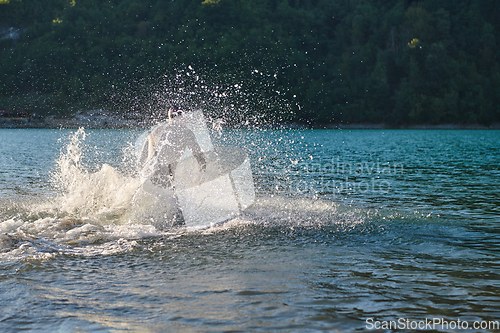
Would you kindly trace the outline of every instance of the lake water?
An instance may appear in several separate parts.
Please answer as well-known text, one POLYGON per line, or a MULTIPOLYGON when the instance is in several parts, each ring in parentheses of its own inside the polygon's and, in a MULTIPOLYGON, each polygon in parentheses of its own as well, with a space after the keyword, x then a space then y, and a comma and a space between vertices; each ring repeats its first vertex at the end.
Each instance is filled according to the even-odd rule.
POLYGON ((131 197, 139 184, 134 166, 135 142, 144 132, 136 130, 67 130, 1 129, 0 134, 0 330, 7 333, 25 330, 57 332, 146 331, 218 332, 222 331, 263 332, 278 331, 295 332, 371 330, 389 331, 425 328, 440 331, 462 331, 465 326, 499 331, 500 307, 500 131, 408 130, 229 130, 213 134, 216 145, 237 145, 245 148, 251 156, 257 200, 244 214, 221 225, 202 230, 173 229, 159 232, 146 221, 128 222, 131 197))

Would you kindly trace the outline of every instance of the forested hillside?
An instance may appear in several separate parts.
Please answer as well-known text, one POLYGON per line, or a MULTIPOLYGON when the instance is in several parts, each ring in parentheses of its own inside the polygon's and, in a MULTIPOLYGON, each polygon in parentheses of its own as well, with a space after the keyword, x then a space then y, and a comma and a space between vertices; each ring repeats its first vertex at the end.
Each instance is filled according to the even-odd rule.
POLYGON ((19 38, 4 35, 0 41, 0 109, 22 109, 43 114, 65 114, 88 108, 113 108, 121 112, 150 113, 162 102, 161 94, 186 86, 188 103, 199 104, 211 98, 227 99, 226 112, 260 112, 278 120, 317 124, 345 122, 403 124, 475 123, 488 124, 500 121, 500 86, 499 47, 496 42, 500 23, 500 2, 489 0, 239 0, 108 0, 0 0, 0 28, 19 28, 19 38), (279 101, 288 101, 290 110, 281 106, 279 101))

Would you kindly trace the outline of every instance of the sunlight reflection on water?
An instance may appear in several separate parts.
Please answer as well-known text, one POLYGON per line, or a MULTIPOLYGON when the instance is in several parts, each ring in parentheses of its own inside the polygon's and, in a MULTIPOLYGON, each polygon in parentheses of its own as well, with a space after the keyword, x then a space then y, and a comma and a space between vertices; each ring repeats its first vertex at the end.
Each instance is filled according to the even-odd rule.
MULTIPOLYGON (((63 142, 57 140, 71 132, 46 130, 2 132, 0 136, 6 144, 1 147, 2 174, 0 208, 1 306, 3 310, 0 323, 2 329, 107 331, 118 329, 133 330, 244 331, 365 330, 367 317, 382 320, 440 318, 472 320, 498 320, 500 294, 498 258, 498 181, 500 160, 498 131, 442 131, 232 130, 217 139, 222 143, 238 142, 251 153, 258 200, 243 215, 225 224, 204 230, 192 231, 180 228, 161 232, 146 223, 140 225, 115 223, 112 216, 104 223, 84 213, 68 214, 53 200, 59 193, 50 179, 63 142), (354 183, 368 181, 374 176, 389 181, 391 188, 383 193, 335 188, 331 180, 342 180, 345 175, 331 170, 332 160, 347 164, 386 162, 403 164, 402 173, 348 172, 354 183), (29 154, 17 154, 21 136, 33 138, 22 142, 29 154)), ((123 163, 123 147, 137 138, 141 131, 90 131, 84 147, 84 170, 95 174, 104 162, 125 177, 129 176, 123 163)))

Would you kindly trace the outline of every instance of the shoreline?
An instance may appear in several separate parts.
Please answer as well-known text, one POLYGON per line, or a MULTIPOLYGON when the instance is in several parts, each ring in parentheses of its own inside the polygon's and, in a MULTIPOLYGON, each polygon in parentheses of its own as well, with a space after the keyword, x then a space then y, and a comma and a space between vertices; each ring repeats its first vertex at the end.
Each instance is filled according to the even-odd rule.
MULTIPOLYGON (((75 118, 65 119, 61 119, 57 118, 41 120, 35 119, 0 119, 0 129, 76 129, 81 127, 91 129, 145 129, 149 128, 153 125, 151 122, 126 119, 84 120, 75 118)), ((477 124, 421 124, 394 126, 386 124, 353 123, 351 124, 329 124, 307 125, 295 123, 286 124, 267 125, 263 128, 290 129, 328 129, 351 130, 394 130, 399 129, 422 130, 500 130, 500 123, 495 123, 488 126, 477 124)))
POLYGON ((409 125, 393 126, 386 124, 363 124, 358 123, 354 124, 342 124, 330 125, 315 127, 313 128, 338 129, 408 129, 431 130, 500 130, 500 123, 495 123, 488 126, 479 124, 417 124, 409 125))

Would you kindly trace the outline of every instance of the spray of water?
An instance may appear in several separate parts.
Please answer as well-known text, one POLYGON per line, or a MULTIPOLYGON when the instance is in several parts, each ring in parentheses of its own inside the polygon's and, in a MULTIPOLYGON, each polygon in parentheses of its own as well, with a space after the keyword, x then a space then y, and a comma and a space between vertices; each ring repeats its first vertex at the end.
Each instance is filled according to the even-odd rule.
POLYGON ((58 171, 54 175, 54 183, 60 190, 60 194, 55 203, 63 215, 74 216, 81 218, 88 218, 102 224, 120 221, 119 217, 125 213, 135 192, 140 185, 140 179, 136 177, 123 175, 114 168, 107 164, 103 164, 98 172, 90 172, 83 167, 82 160, 83 156, 82 145, 86 137, 85 130, 81 128, 70 136, 67 145, 56 162, 58 171))
POLYGON ((215 128, 223 126, 254 128, 274 126, 285 123, 294 118, 293 104, 285 98, 286 94, 277 88, 278 71, 266 72, 252 67, 242 66, 242 71, 235 73, 220 73, 216 65, 209 68, 197 68, 193 65, 182 65, 155 79, 150 79, 134 83, 134 87, 117 93, 115 97, 115 108, 121 109, 124 114, 135 119, 144 127, 149 127, 165 118, 162 111, 171 106, 179 106, 185 109, 203 109, 211 125, 215 128))
MULTIPOLYGON (((46 259, 59 253, 67 255, 91 255, 110 254, 130 251, 137 246, 136 239, 158 235, 176 237, 181 233, 191 231, 179 229, 161 232, 148 220, 133 219, 139 209, 133 199, 142 181, 136 170, 135 161, 137 147, 132 144, 126 144, 122 147, 123 159, 120 166, 113 166, 105 162, 90 169, 85 152, 93 147, 86 144, 87 134, 84 129, 79 129, 66 138, 65 144, 56 161, 56 169, 52 177, 52 186, 58 190, 55 198, 36 205, 29 205, 30 213, 0 220, 0 230, 5 233, 0 239, 0 252, 11 258, 26 257, 46 259)), ((148 128, 164 119, 163 110, 167 107, 177 105, 185 109, 203 109, 208 121, 208 126, 214 139, 224 144, 241 146, 242 142, 250 151, 254 149, 259 152, 254 155, 253 166, 269 172, 274 166, 270 160, 282 155, 283 142, 290 134, 284 131, 272 140, 266 134, 262 140, 252 135, 253 131, 242 131, 228 135, 222 135, 228 127, 245 128, 264 131, 271 126, 287 120, 293 115, 291 104, 283 98, 283 93, 273 89, 276 76, 254 69, 241 75, 220 75, 215 71, 197 70, 188 65, 160 78, 153 84, 146 85, 134 96, 126 92, 128 106, 127 113, 130 118, 137 114, 138 125, 148 128)), ((291 228, 307 226, 312 228, 335 221, 345 221, 349 225, 362 223, 363 218, 352 217, 352 211, 342 212, 337 205, 308 199, 292 200, 280 197, 269 199, 272 195, 266 189, 260 191, 261 197, 246 213, 230 222, 203 232, 212 232, 240 226, 253 225, 291 228)), ((276 179, 264 172, 257 189, 268 180, 273 183, 276 179)), ((289 183, 288 169, 276 166, 279 173, 289 183)), ((294 148, 289 152, 291 161, 301 156, 293 154, 294 148)), ((300 148, 294 140, 289 146, 300 148)))
MULTIPOLYGON (((208 121, 208 126, 214 138, 221 138, 223 130, 229 126, 234 127, 263 128, 280 122, 292 113, 290 103, 275 90, 276 78, 275 73, 265 73, 257 69, 246 70, 242 73, 228 74, 220 74, 216 68, 197 70, 191 65, 185 65, 157 78, 154 83, 141 83, 134 94, 131 90, 121 93, 121 100, 119 104, 123 107, 123 101, 127 101, 127 110, 122 110, 130 117, 136 117, 138 125, 148 128, 165 119, 165 108, 178 106, 184 109, 202 109, 208 121)), ((142 183, 135 170, 133 157, 138 147, 124 146, 124 168, 118 172, 117 168, 104 162, 96 172, 92 171, 83 163, 86 134, 84 129, 80 129, 69 137, 66 147, 62 150, 57 162, 57 170, 54 174, 53 185, 60 190, 55 204, 56 210, 62 216, 67 216, 90 219, 98 224, 115 223, 129 223, 132 214, 129 209, 141 209, 133 205, 132 198, 142 183)), ((227 145, 239 145, 229 138, 225 138, 227 145)))

